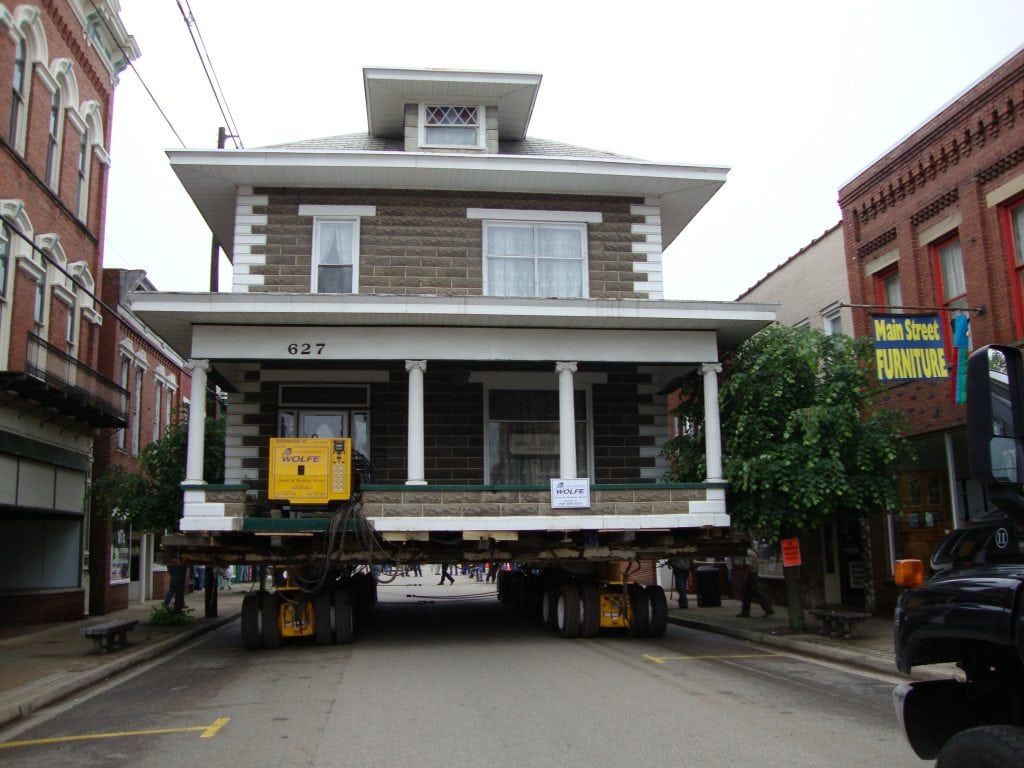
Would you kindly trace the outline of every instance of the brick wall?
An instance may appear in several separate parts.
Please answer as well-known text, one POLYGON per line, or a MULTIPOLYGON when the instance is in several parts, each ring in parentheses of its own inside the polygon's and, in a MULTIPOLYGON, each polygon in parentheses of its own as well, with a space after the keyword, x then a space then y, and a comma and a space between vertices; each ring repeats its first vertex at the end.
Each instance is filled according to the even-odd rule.
POLYGON ((507 195, 479 193, 360 190, 328 191, 277 189, 258 189, 255 193, 268 196, 269 205, 254 207, 254 214, 267 214, 267 224, 251 226, 252 234, 265 237, 266 245, 252 247, 265 250, 264 263, 251 263, 247 272, 257 280, 247 288, 252 292, 310 292, 313 217, 297 215, 300 204, 377 206, 377 215, 360 218, 359 292, 370 294, 422 294, 452 296, 483 295, 482 222, 466 218, 467 207, 567 211, 601 211, 603 223, 588 225, 590 297, 595 298, 645 298, 647 293, 638 291, 633 283, 646 281, 648 275, 634 271, 634 265, 648 262, 648 254, 633 252, 633 244, 645 242, 645 235, 633 233, 633 226, 645 224, 645 216, 632 214, 629 205, 643 202, 636 199, 542 195, 507 195))
POLYGON ((8 593, 0 594, 0 614, 3 618, 3 623, 9 625, 23 625, 78 620, 83 618, 84 589, 71 589, 56 591, 37 591, 21 593, 8 593))

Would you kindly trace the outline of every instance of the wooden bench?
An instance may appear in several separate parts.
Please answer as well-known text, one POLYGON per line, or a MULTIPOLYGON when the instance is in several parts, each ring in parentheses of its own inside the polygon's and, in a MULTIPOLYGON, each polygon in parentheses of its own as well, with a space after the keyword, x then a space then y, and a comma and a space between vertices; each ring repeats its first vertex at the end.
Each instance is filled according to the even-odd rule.
POLYGON ((822 633, 834 637, 852 638, 856 636, 854 630, 855 625, 871 616, 871 614, 867 613, 829 609, 813 609, 808 612, 822 623, 822 633))
POLYGON ((91 653, 102 653, 128 646, 127 633, 138 625, 139 620, 114 620, 80 629, 80 634, 84 637, 92 639, 94 644, 91 653))

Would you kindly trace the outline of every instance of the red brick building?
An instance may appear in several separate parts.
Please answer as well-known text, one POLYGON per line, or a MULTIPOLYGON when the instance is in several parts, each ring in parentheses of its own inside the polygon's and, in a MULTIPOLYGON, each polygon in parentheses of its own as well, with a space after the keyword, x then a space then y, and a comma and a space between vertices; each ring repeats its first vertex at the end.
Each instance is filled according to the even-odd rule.
MULTIPOLYGON (((854 311, 855 334, 871 334, 871 312, 938 312, 946 329, 957 314, 969 316, 971 349, 993 342, 1018 344, 1024 335, 1024 52, 1021 48, 845 185, 839 193, 852 305, 866 305, 854 311)), ((967 478, 964 406, 954 404, 950 380, 891 383, 887 403, 906 414, 917 457, 903 460, 900 488, 903 509, 879 518, 874 526, 872 575, 879 611, 896 597, 891 578, 893 560, 905 557, 928 558, 937 540, 987 506, 982 489, 967 478)), ((952 360, 951 334, 947 334, 946 359, 952 360)))
MULTIPOLYGON (((125 427, 101 429, 95 440, 93 476, 98 478, 110 467, 116 465, 131 471, 138 470, 141 452, 147 444, 160 438, 179 411, 188 401, 191 379, 182 359, 129 311, 126 299, 131 291, 155 291, 142 270, 104 269, 102 281, 103 319, 99 355, 99 370, 129 393, 125 427)), ((115 510, 100 508, 94 499, 89 551, 91 566, 90 613, 99 614, 127 607, 130 600, 137 602, 157 597, 166 586, 163 575, 154 575, 152 567, 156 542, 153 535, 141 533, 118 521, 115 510)))
POLYGON ((87 503, 95 429, 125 424, 126 392, 99 371, 101 315, 98 295, 113 92, 119 72, 138 54, 133 39, 124 32, 115 0, 40 0, 36 3, 0 5, 0 68, 9 87, 0 90, 0 391, 0 580, 0 621, 25 623, 80 618, 86 606, 89 567, 87 503))

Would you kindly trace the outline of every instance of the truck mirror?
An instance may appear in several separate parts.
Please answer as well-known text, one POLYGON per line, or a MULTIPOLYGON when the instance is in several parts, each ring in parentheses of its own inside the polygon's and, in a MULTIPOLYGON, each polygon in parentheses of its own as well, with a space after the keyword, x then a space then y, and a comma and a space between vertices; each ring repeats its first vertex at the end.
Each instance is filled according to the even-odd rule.
POLYGON ((990 345, 974 351, 968 362, 967 402, 968 458, 971 476, 987 486, 1020 486, 1024 481, 1024 400, 1021 389, 1024 378, 1021 352, 1014 348, 990 345))

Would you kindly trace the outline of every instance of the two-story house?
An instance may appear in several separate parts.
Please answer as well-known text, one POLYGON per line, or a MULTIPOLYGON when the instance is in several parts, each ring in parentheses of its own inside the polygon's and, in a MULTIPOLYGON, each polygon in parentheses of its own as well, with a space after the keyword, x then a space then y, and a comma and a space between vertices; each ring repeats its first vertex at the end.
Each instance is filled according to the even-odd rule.
POLYGON ((66 0, 0 6, 0 69, 8 86, 0 91, 0 560, 0 621, 33 622, 80 618, 84 611, 88 578, 88 494, 94 430, 125 425, 126 391, 97 370, 101 316, 98 298, 112 100, 117 75, 139 53, 120 21, 117 0, 66 0))
POLYGON ((368 131, 256 149, 169 151, 171 165, 234 265, 231 293, 141 293, 133 296, 132 310, 194 366, 193 387, 202 390, 207 375, 228 392, 227 492, 204 484, 200 438, 190 439, 182 531, 245 531, 249 514, 234 494, 246 487, 249 502, 266 500, 268 440, 276 436, 349 436, 375 468, 375 483, 364 487, 364 512, 379 532, 397 539, 447 535, 524 541, 533 533, 561 537, 565 531, 704 531, 727 526, 717 421, 717 377, 720 350, 734 346, 774 319, 774 306, 664 299, 662 252, 725 182, 725 168, 646 161, 530 137, 527 132, 541 78, 536 74, 366 68, 363 73, 368 131), (709 406, 708 482, 686 488, 663 485, 667 393, 686 375, 703 375, 709 406), (589 478, 593 491, 591 509, 559 511, 554 525, 547 483, 556 478, 589 478))

